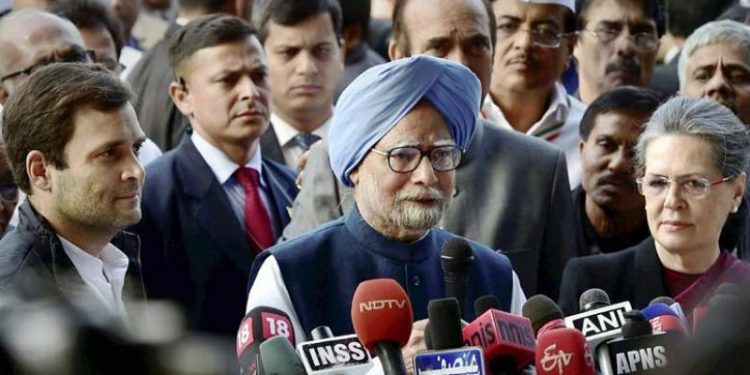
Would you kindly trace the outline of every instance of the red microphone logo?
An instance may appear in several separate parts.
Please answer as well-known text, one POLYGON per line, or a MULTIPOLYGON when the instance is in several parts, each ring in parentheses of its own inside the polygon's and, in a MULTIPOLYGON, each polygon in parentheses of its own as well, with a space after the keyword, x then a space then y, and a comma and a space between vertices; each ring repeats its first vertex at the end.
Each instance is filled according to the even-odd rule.
POLYGON ((262 312, 261 315, 263 334, 264 339, 279 335, 287 338, 289 342, 293 345, 295 344, 295 339, 291 321, 286 317, 276 314, 268 312, 262 312))
POLYGON ((542 367, 546 372, 550 372, 554 369, 557 368, 559 374, 562 375, 564 368, 570 364, 573 354, 564 352, 562 349, 555 351, 557 348, 557 344, 553 343, 544 349, 544 356, 541 360, 542 367))

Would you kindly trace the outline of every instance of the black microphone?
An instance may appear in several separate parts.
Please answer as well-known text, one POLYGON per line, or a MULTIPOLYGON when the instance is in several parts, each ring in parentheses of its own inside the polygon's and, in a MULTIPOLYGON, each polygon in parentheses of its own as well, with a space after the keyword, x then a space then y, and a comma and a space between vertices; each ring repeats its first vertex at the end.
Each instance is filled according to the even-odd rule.
POLYGON ((645 374, 668 374, 670 369, 674 370, 675 362, 681 353, 684 342, 684 336, 673 332, 653 333, 651 323, 642 312, 635 310, 624 312, 625 323, 622 327, 622 337, 602 344, 597 350, 600 368, 603 375, 645 374))
POLYGON ((298 344, 297 351, 307 375, 324 375, 328 374, 343 375, 365 375, 373 366, 369 352, 354 334, 335 337, 328 326, 318 326, 311 331, 312 340, 298 344))
POLYGON ((553 326, 559 328, 565 326, 563 312, 557 304, 547 296, 539 294, 528 299, 522 308, 522 315, 530 320, 534 333, 535 337, 539 337, 541 331, 546 327, 547 329, 553 326))
POLYGON ((490 309, 501 310, 500 300, 494 295, 484 295, 486 296, 479 297, 474 303, 475 316, 480 316, 490 309))
POLYGON ((430 350, 443 350, 459 348, 463 346, 463 336, 458 301, 454 298, 444 298, 430 301, 428 305, 428 316, 429 320, 427 329, 430 333, 430 350))
POLYGON ((598 288, 592 288, 582 293, 579 299, 579 308, 580 312, 585 312, 610 305, 611 303, 607 293, 603 290, 598 288))
POLYGON ((459 306, 460 315, 463 316, 464 311, 466 289, 467 285, 469 268, 474 260, 473 252, 469 243, 463 238, 454 237, 448 240, 443 246, 441 254, 441 265, 444 273, 445 287, 445 297, 453 297, 457 299, 459 306))
POLYGON ((581 313, 569 316, 564 319, 566 326, 577 329, 582 332, 590 346, 594 349, 601 343, 621 336, 621 327, 625 323, 623 313, 632 310, 629 300, 613 304, 609 304, 610 300, 606 292, 600 289, 594 288, 588 290, 581 295, 580 304, 581 313))

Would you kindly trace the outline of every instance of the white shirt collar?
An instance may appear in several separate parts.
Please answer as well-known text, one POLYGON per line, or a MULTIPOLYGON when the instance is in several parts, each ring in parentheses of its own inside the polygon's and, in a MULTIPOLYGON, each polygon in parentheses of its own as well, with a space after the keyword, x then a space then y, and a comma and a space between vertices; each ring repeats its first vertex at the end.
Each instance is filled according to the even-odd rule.
MULTIPOLYGON (((541 118, 529 128, 526 134, 533 134, 544 128, 550 127, 565 122, 568 116, 570 109, 570 105, 568 99, 568 95, 564 87, 560 82, 556 82, 551 95, 551 103, 541 118)), ((499 106, 494 103, 489 93, 485 98, 482 108, 482 116, 486 119, 495 124, 513 131, 513 128, 507 120, 499 106)))
MULTIPOLYGON (((284 146, 292 140, 296 135, 301 133, 301 132, 272 112, 270 119, 280 145, 284 146)), ((322 139, 326 139, 328 134, 328 130, 332 119, 331 115, 324 123, 311 133, 318 136, 322 139)))
MULTIPOLYGON (((199 153, 209 166, 219 182, 223 185, 231 178, 234 172, 241 166, 229 158, 226 154, 206 140, 195 131, 192 132, 191 139, 199 153)), ((262 176, 262 159, 260 146, 258 146, 255 153, 244 167, 251 168, 255 170, 262 176)), ((261 182, 263 179, 261 176, 261 182)))
POLYGON ((122 302, 122 291, 130 259, 120 250, 109 242, 101 251, 98 258, 91 255, 63 237, 58 235, 65 252, 83 279, 113 312, 124 313, 124 306, 122 302))

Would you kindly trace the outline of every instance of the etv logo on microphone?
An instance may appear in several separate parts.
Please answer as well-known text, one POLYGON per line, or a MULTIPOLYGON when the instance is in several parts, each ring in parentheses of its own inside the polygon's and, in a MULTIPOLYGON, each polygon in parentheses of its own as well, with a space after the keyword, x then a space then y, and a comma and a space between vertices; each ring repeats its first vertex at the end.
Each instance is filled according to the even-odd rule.
POLYGON ((359 302, 359 308, 360 312, 371 311, 375 311, 394 308, 403 309, 406 307, 406 300, 401 300, 401 301, 394 299, 389 299, 387 300, 375 300, 364 302, 359 302))

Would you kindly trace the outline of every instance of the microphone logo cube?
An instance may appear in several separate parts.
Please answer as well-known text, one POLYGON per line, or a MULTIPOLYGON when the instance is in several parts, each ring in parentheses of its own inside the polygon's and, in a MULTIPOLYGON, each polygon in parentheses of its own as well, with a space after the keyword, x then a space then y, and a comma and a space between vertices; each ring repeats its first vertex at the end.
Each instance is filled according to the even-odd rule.
POLYGON ((295 339, 291 321, 286 317, 277 314, 266 312, 261 312, 261 318, 262 330, 264 340, 278 335, 286 337, 292 345, 295 343, 295 339))
POLYGON ((485 375, 485 366, 483 354, 481 349, 477 347, 464 347, 464 348, 441 351, 437 351, 427 352, 419 354, 414 357, 414 367, 416 375, 485 375))
POLYGON ((314 373, 319 374, 329 373, 336 374, 341 374, 364 373, 372 367, 371 358, 367 350, 355 334, 330 338, 319 340, 304 342, 298 345, 297 350, 308 374, 314 373), (359 368, 358 372, 355 368, 359 368))
POLYGON ((576 329, 582 332, 585 338, 590 342, 609 337, 620 333, 625 321, 623 313, 632 310, 630 302, 625 301, 567 317, 564 320, 567 327, 576 329))
POLYGON ((236 340, 236 350, 238 356, 246 350, 246 348, 252 344, 254 340, 252 318, 249 317, 242 321, 237 333, 236 340))

